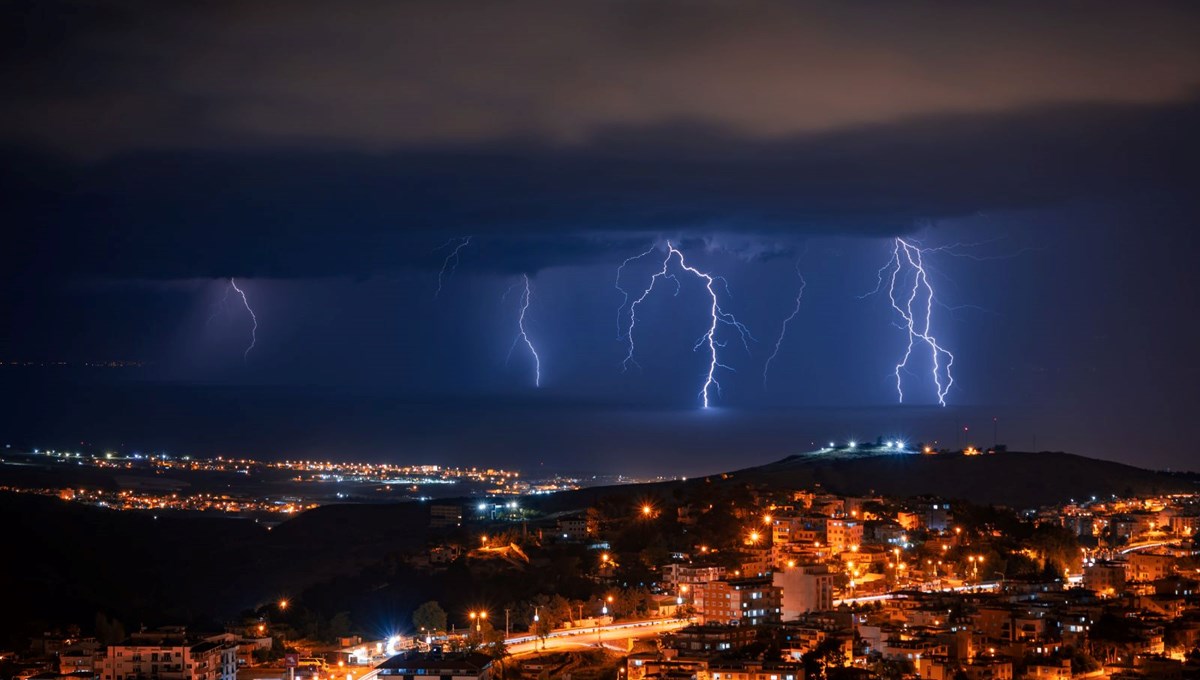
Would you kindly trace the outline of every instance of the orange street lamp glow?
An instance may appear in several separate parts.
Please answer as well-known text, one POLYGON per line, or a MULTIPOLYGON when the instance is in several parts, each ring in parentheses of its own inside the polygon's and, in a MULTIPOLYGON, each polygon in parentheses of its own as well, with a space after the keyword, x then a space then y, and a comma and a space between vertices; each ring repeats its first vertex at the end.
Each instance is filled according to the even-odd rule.
POLYGON ((652 507, 648 504, 644 504, 642 507, 642 512, 643 516, 647 516, 651 515, 652 507))
POLYGON ((278 604, 279 608, 282 610, 286 610, 289 604, 288 600, 286 599, 281 599, 278 604))

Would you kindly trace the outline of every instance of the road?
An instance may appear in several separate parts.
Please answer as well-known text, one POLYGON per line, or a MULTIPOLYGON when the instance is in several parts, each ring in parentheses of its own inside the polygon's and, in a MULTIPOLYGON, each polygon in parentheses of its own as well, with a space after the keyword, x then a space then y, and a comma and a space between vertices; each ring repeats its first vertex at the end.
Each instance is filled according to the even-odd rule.
MULTIPOLYGON (((847 598, 833 600, 833 606, 836 607, 842 604, 856 604, 876 602, 892 599, 898 595, 912 591, 900 591, 881 594, 847 598)), ((984 581, 977 584, 971 584, 929 591, 926 592, 970 592, 994 590, 999 588, 1001 584, 997 581, 984 581)))
POLYGON ((622 622, 606 625, 552 631, 544 641, 528 634, 510 637, 506 641, 510 654, 515 656, 538 651, 558 651, 603 645, 612 649, 625 651, 627 640, 655 636, 682 628, 689 624, 688 620, 681 619, 651 620, 622 622))
MULTIPOLYGON (((544 641, 529 634, 516 635, 505 639, 511 656, 518 656, 535 652, 558 651, 587 648, 596 648, 598 644, 617 651, 625 651, 627 640, 655 636, 683 628, 692 622, 686 619, 656 619, 652 620, 621 622, 606 625, 557 630, 550 633, 544 641)), ((378 680, 378 668, 373 668, 361 675, 354 673, 355 680, 378 680)))
POLYGON ((1179 539, 1171 539, 1173 540, 1149 541, 1137 543, 1126 546, 1119 551, 1122 555, 1143 550, 1165 546, 1173 546, 1179 543, 1179 539))

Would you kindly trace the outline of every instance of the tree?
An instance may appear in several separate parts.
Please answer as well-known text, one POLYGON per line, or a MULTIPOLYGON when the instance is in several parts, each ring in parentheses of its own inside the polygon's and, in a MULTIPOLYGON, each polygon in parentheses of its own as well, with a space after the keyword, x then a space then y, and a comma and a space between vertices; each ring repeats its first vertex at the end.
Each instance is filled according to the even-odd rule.
POLYGON ((547 618, 539 617, 539 620, 534 623, 533 628, 533 632, 541 640, 543 648, 547 639, 554 628, 552 621, 547 618))
POLYGON ((447 614, 437 601, 428 601, 418 607, 414 612, 412 618, 414 627, 419 631, 437 632, 446 630, 447 624, 447 614))
POLYGON ((121 622, 114 619, 110 621, 103 613, 98 612, 95 617, 95 634, 98 641, 107 645, 117 644, 123 641, 126 636, 126 632, 121 622))
POLYGON ((821 679, 826 677, 825 672, 827 667, 840 667, 845 665, 845 655, 842 641, 832 636, 821 641, 813 650, 802 655, 801 660, 805 668, 805 677, 821 679))
POLYGON ((349 636, 351 631, 352 625, 350 617, 348 612, 343 611, 334 615, 330 621, 329 626, 329 638, 335 640, 338 638, 349 636))
POLYGON ((570 601, 560 595, 556 594, 552 596, 546 610, 546 614, 543 616, 548 616, 552 622, 558 623, 573 620, 573 608, 570 601))

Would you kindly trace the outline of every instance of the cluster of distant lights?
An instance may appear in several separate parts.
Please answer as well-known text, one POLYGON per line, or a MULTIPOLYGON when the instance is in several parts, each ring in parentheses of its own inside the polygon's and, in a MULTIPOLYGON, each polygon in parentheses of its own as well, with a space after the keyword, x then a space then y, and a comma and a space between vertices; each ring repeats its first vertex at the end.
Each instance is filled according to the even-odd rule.
MULTIPOLYGON (((882 448, 889 450, 903 451, 906 450, 906 443, 901 440, 891 440, 882 443, 882 448)), ((836 442, 830 441, 826 447, 821 450, 835 450, 840 448, 855 449, 860 445, 856 440, 851 440, 846 443, 844 447, 839 447, 836 442)))
POLYGON ((80 488, 29 488, 0 485, 0 491, 55 497, 65 501, 74 502, 115 510, 177 510, 227 513, 231 514, 254 513, 270 513, 293 514, 317 507, 318 504, 284 500, 237 498, 224 495, 205 493, 182 497, 177 493, 155 494, 128 490, 116 491, 80 488))
POLYGON ((520 506, 518 502, 514 501, 510 501, 500 504, 491 504, 484 502, 479 503, 476 509, 480 512, 486 512, 490 510, 504 509, 513 510, 519 510, 520 506))
MULTIPOLYGON (((458 484, 464 479, 496 486, 487 493, 509 496, 520 495, 544 495, 581 488, 580 479, 556 477, 542 483, 523 481, 519 471, 490 468, 445 467, 438 465, 401 465, 382 463, 342 462, 300 460, 268 461, 220 456, 213 458, 194 458, 189 455, 174 457, 166 453, 134 453, 124 456, 110 451, 100 455, 45 449, 33 449, 31 453, 69 460, 75 459, 79 465, 89 464, 100 467, 131 467, 134 460, 165 469, 199 471, 231 471, 248 475, 256 467, 309 473, 308 476, 295 476, 293 482, 366 482, 394 486, 425 486, 458 484)), ((413 497, 419 501, 431 501, 434 497, 424 495, 413 497)), ((340 499, 348 496, 338 492, 335 496, 340 499)))
MULTIPOLYGON (((512 480, 520 478, 520 471, 489 468, 485 469, 449 467, 434 465, 403 466, 383 463, 379 464, 351 462, 342 463, 329 461, 290 461, 274 462, 227 458, 220 456, 210 459, 194 459, 195 463, 215 463, 221 466, 263 466, 267 468, 319 472, 318 476, 329 477, 328 472, 383 473, 418 474, 427 476, 420 478, 419 483, 448 483, 447 477, 462 477, 481 480, 512 480)), ((138 453, 122 456, 110 451, 100 455, 50 449, 33 448, 32 454, 63 458, 103 460, 125 459, 157 463, 175 460, 193 462, 193 456, 185 455, 174 458, 166 453, 146 454, 138 453)))

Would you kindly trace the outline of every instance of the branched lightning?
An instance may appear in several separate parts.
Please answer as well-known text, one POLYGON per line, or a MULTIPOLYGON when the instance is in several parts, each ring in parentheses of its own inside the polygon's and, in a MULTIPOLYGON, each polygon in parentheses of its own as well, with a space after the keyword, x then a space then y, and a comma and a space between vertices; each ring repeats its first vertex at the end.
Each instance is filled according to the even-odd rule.
POLYGON ((441 268, 439 271, 434 299, 438 298, 443 287, 444 279, 448 276, 453 276, 459 262, 459 254, 462 249, 471 243, 472 236, 467 236, 460 239, 450 239, 436 250, 441 250, 448 247, 458 241, 458 242, 444 260, 441 268))
POLYGON ((797 315, 800 309, 801 301, 807 284, 805 279, 799 268, 800 264, 797 260, 796 267, 796 274, 800 281, 800 285, 795 300, 794 308, 789 316, 785 318, 782 324, 781 331, 776 343, 773 351, 764 364, 763 373, 763 381, 765 386, 767 380, 770 364, 775 359, 779 352, 789 324, 797 315))
POLYGON ((625 260, 618 269, 617 288, 626 298, 618 313, 618 338, 625 338, 628 346, 627 354, 623 362, 623 369, 627 370, 630 363, 637 364, 633 358, 635 350, 633 333, 636 322, 637 306, 649 296, 660 279, 673 279, 677 285, 676 296, 679 291, 679 281, 670 270, 672 260, 677 257, 682 271, 693 275, 704 282, 711 301, 710 312, 711 322, 707 330, 694 345, 694 352, 706 346, 710 360, 705 380, 699 393, 704 407, 708 408, 710 404, 710 389, 715 387, 719 395, 721 388, 715 372, 719 367, 733 372, 734 368, 720 362, 718 350, 726 345, 716 337, 718 326, 722 324, 732 326, 738 333, 745 346, 749 349, 748 340, 755 340, 748 329, 732 315, 722 310, 714 284, 718 281, 724 282, 723 277, 715 277, 688 265, 683 254, 668 241, 666 255, 663 260, 661 269, 652 275, 648 287, 630 303, 628 294, 620 286, 620 271, 630 262, 650 254, 655 248, 625 260), (629 319, 627 328, 621 333, 620 315, 628 303, 629 319))
POLYGON ((252 320, 251 337, 251 342, 244 352, 244 360, 248 359, 248 355, 255 346, 256 342, 257 320, 255 313, 249 304, 245 292, 237 286, 235 279, 230 277, 230 285, 241 297, 244 305, 249 313, 252 320))
POLYGON ((904 399, 901 373, 906 369, 915 344, 919 341, 928 347, 932 357, 932 377, 936 388, 939 405, 946 406, 945 398, 954 381, 951 370, 955 356, 939 344, 931 331, 932 312, 935 296, 922 258, 924 253, 943 249, 927 249, 901 238, 895 238, 891 259, 877 273, 878 281, 876 289, 867 295, 877 292, 883 288, 886 273, 888 296, 892 306, 900 316, 903 323, 898 326, 907 333, 907 345, 902 359, 895 368, 896 387, 901 403, 904 399), (906 286, 911 274, 911 287, 897 293, 898 286, 906 286), (947 359, 943 365, 943 356, 947 359))
POLYGON ((523 275, 523 285, 518 322, 518 333, 508 353, 509 358, 518 343, 523 341, 528 348, 534 361, 535 375, 535 386, 540 388, 540 358, 528 335, 525 325, 526 313, 530 305, 531 297, 531 287, 528 275, 523 275))
MULTIPOLYGON (((626 331, 622 330, 622 317, 625 309, 629 302, 629 293, 621 287, 621 274, 626 265, 632 262, 640 259, 652 253, 657 249, 657 245, 652 245, 648 250, 637 255, 626 258, 618 268, 616 273, 615 288, 623 295, 623 300, 617 312, 617 340, 625 340, 626 331)), ((677 286, 679 281, 676 279, 677 286)))

